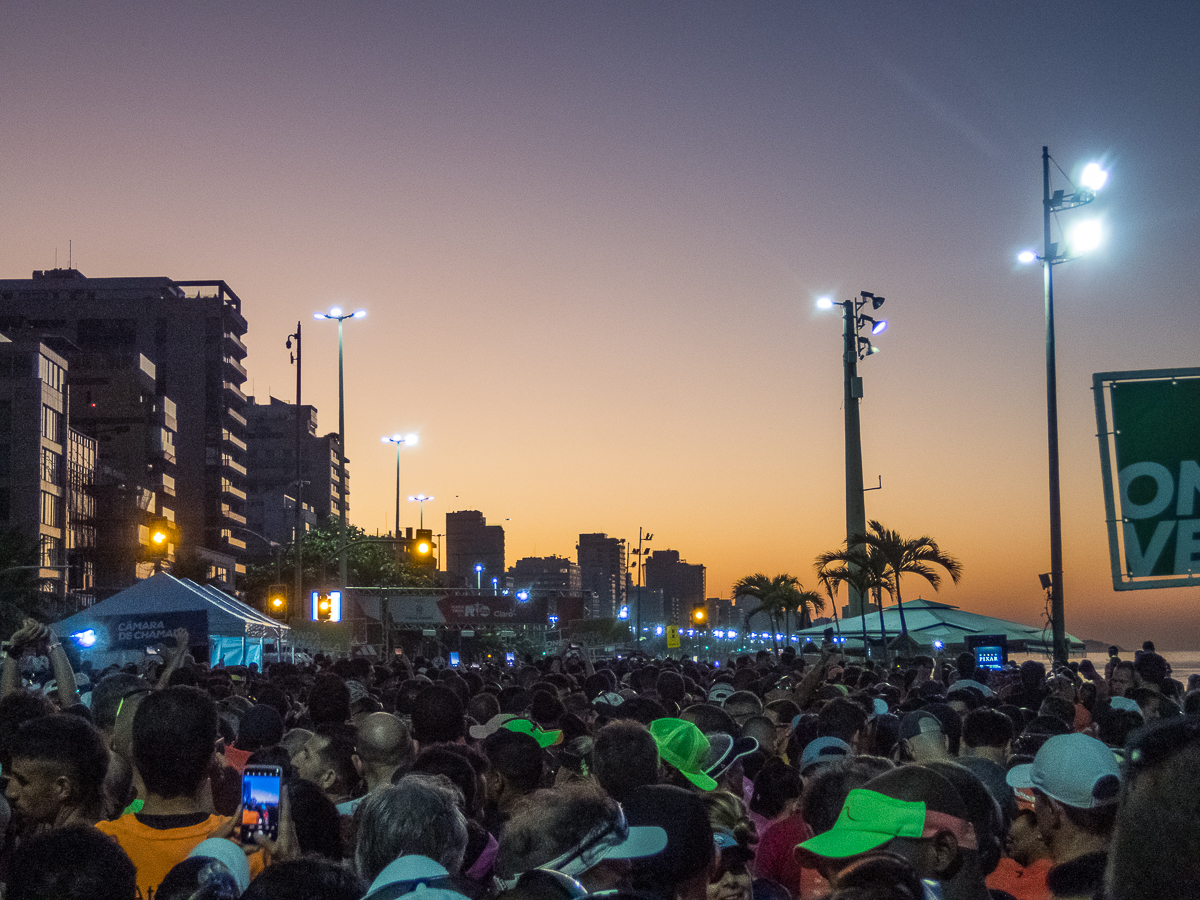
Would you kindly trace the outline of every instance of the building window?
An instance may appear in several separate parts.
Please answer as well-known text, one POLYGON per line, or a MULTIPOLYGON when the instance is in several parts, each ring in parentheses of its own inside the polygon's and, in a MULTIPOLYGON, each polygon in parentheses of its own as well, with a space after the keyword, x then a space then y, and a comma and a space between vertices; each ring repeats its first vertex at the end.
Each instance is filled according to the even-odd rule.
POLYGON ((57 485, 61 485, 59 457, 52 449, 42 447, 42 480, 51 484, 57 485))
POLYGON ((43 404, 42 415, 42 433, 43 437, 56 443, 61 443, 61 412, 43 404))
POLYGON ((42 493, 42 508, 41 523, 46 526, 55 527, 61 527, 61 498, 54 494, 44 491, 42 493))
POLYGON ((38 361, 39 365, 39 376, 42 381, 57 391, 61 393, 63 385, 63 368, 43 355, 39 355, 38 361))
POLYGON ((41 538, 41 565, 46 567, 58 565, 60 542, 58 538, 43 535, 41 538))

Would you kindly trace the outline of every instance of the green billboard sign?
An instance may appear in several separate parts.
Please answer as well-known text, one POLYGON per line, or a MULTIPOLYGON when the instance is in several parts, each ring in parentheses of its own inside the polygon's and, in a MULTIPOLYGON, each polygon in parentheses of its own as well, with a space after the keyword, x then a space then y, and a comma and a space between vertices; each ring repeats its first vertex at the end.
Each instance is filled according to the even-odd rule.
POLYGON ((1200 584, 1200 368, 1097 373, 1093 377, 1113 581, 1115 590, 1135 590, 1200 584))

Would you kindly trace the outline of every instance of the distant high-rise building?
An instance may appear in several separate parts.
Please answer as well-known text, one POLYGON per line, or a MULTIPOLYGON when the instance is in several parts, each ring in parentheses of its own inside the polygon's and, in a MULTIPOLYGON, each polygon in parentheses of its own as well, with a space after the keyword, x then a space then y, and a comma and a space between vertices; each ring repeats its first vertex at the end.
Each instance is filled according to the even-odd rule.
POLYGON ((626 543, 622 538, 609 537, 604 533, 580 534, 576 548, 583 589, 592 592, 595 598, 591 616, 596 617, 613 618, 627 602, 626 543))
POLYGON ((688 624, 693 606, 706 603, 706 574, 704 565, 690 564, 680 559, 680 554, 673 550, 657 550, 650 554, 646 562, 646 583, 649 588, 662 590, 666 623, 682 626, 688 624))
POLYGON ((530 557, 519 559, 509 571, 511 582, 517 590, 559 590, 577 593, 582 590, 580 567, 569 559, 553 556, 551 557, 530 557))
MULTIPOLYGON (((336 433, 317 437, 317 412, 311 405, 300 406, 300 476, 297 480, 297 406, 271 397, 269 403, 256 403, 252 397, 246 408, 248 461, 248 493, 247 516, 249 527, 275 542, 288 543, 294 539, 297 498, 303 497, 302 528, 306 532, 338 511, 339 444, 336 433)), ((347 509, 349 505, 349 492, 347 488, 347 509)), ((347 482, 350 476, 347 460, 347 482)))
MULTIPOLYGON (((15 339, 20 333, 60 335, 83 351, 134 360, 142 355, 156 366, 157 393, 177 403, 176 490, 175 519, 184 546, 193 551, 210 578, 233 585, 240 566, 235 557, 245 548, 245 541, 232 526, 245 526, 246 452, 243 384, 248 376, 242 363, 247 353, 243 338, 248 328, 238 296, 222 281, 178 281, 163 277, 129 278, 88 278, 72 268, 33 272, 32 279, 0 279, 0 331, 15 339)), ((102 460, 105 451, 101 440, 98 452, 102 460)))
POLYGON ((490 583, 491 578, 499 578, 505 575, 504 527, 497 525, 487 525, 483 513, 473 510, 446 513, 445 549, 446 571, 459 577, 464 585, 475 586, 477 582, 476 566, 482 566, 482 571, 478 574, 480 583, 490 583))

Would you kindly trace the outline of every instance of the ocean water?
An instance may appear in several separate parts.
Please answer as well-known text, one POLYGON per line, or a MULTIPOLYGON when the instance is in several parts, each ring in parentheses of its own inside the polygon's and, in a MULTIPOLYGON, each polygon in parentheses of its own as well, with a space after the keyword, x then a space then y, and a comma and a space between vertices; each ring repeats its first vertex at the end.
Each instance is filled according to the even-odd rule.
MULTIPOLYGON (((1186 685, 1190 674, 1200 674, 1200 650, 1187 650, 1183 651, 1159 651, 1171 666, 1172 676, 1186 685)), ((1072 660, 1091 659, 1098 671, 1102 672, 1107 661, 1107 655, 1102 652, 1070 656, 1072 660)), ((1019 663, 1029 659, 1033 659, 1046 663, 1049 658, 1044 654, 1011 654, 1009 658, 1019 663)), ((1121 653, 1121 659, 1133 660, 1133 651, 1121 653)))

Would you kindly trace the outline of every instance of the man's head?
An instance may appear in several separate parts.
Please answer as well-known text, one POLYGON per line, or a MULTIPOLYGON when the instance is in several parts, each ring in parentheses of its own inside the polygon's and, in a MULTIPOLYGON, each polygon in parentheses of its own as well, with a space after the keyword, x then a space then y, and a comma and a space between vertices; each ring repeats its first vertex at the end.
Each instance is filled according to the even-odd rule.
POLYGON ((355 852, 355 867, 362 878, 370 883, 390 863, 402 855, 425 856, 439 863, 449 872, 459 872, 467 844, 466 819, 461 809, 462 799, 457 790, 443 777, 410 773, 394 785, 370 794, 362 803, 355 852))
POLYGON ((373 776, 389 780, 396 771, 406 769, 412 764, 415 754, 415 746, 408 726, 398 717, 386 712, 376 712, 366 716, 358 725, 356 744, 358 757, 362 765, 362 774, 369 778, 373 776))
POLYGON ((1129 661, 1120 661, 1114 664, 1109 679, 1110 691, 1113 696, 1127 697, 1129 693, 1133 688, 1135 680, 1133 663, 1129 661))
POLYGON ((72 715, 58 714, 28 721, 21 726, 10 745, 11 759, 7 796, 15 812, 30 822, 54 825, 64 815, 76 811, 98 815, 104 779, 108 765, 108 753, 98 732, 84 719, 72 715))
POLYGON ((1152 687, 1161 691, 1170 674, 1170 668, 1165 658, 1152 651, 1139 654, 1133 664, 1136 682, 1140 686, 1152 687))
POLYGON ((1016 766, 1007 774, 1007 782, 1016 789, 1032 789, 1035 797, 1035 812, 1040 830, 1056 860, 1063 861, 1067 845, 1076 846, 1081 838, 1103 846, 1107 841, 1115 820, 1121 784, 1120 769, 1113 752, 1103 743, 1087 735, 1076 733, 1052 736, 1044 743, 1031 764, 1016 766))
POLYGON ((326 727, 313 734, 291 761, 299 777, 316 784, 327 797, 336 802, 346 799, 357 782, 359 776, 355 763, 356 747, 346 727, 326 727))
POLYGON ((214 751, 218 733, 218 711, 212 699, 197 687, 177 686, 148 694, 139 705, 132 724, 132 752, 134 764, 147 792, 162 798, 195 797, 201 789, 214 751))
POLYGON ((715 869, 716 852, 706 805, 696 793, 669 785, 647 785, 634 791, 623 805, 630 824, 637 826, 658 826, 667 833, 667 846, 660 854, 633 861, 632 882, 635 890, 657 900, 701 900, 705 897, 709 878, 715 869))
POLYGON ((56 900, 130 900, 137 895, 136 868, 122 848, 108 836, 89 826, 72 826, 34 835, 21 844, 9 861, 6 900, 43 900, 52 896, 56 900))
POLYGON ((861 730, 867 725, 868 716, 862 706, 848 699, 839 697, 831 700, 819 711, 817 721, 817 732, 820 737, 836 737, 853 748, 861 730))
POLYGON ((96 728, 111 736, 117 718, 118 710, 122 705, 122 700, 134 693, 148 693, 152 686, 142 677, 121 672, 115 672, 106 676, 93 688, 91 709, 96 728))
POLYGON ((900 721, 900 737, 906 758, 917 763, 949 759, 948 740, 944 732, 941 720, 932 713, 920 709, 906 714, 900 721))
POLYGON ((964 803, 952 784, 942 775, 921 766, 909 765, 885 773, 873 779, 863 788, 850 791, 835 826, 800 845, 800 853, 829 877, 853 858, 880 849, 895 853, 908 861, 925 877, 949 883, 960 874, 963 851, 977 849, 977 838, 964 803))
POLYGON ((634 789, 643 785, 658 783, 660 773, 659 752, 655 740, 645 726, 629 720, 619 720, 604 726, 596 734, 592 756, 592 772, 603 790, 619 803, 634 789))
POLYGON ((620 806, 596 787, 585 783, 575 783, 536 792, 521 803, 502 833, 496 859, 496 875, 504 882, 512 884, 521 873, 540 867, 552 869, 578 879, 592 892, 628 887, 629 860, 654 855, 667 845, 666 833, 660 828, 630 827, 620 806))
POLYGON ((761 715, 763 708, 762 700, 755 694, 745 689, 732 694, 725 700, 724 707, 725 711, 732 717, 739 727, 752 716, 761 715))
POLYGON ((967 713, 963 720, 962 746, 964 754, 978 755, 980 751, 985 749, 993 751, 998 755, 1007 754, 1014 735, 1014 727, 1010 718, 997 710, 986 708, 980 708, 967 713))
POLYGON ((443 684, 425 686, 414 698, 412 708, 413 736, 421 748, 438 743, 454 743, 464 739, 466 732, 465 708, 457 692, 443 684))
POLYGON ((540 783, 544 766, 544 753, 537 741, 530 735, 501 728, 485 739, 483 743, 483 753, 490 765, 490 770, 485 777, 488 799, 504 807, 509 806, 521 797, 534 791, 540 783))

